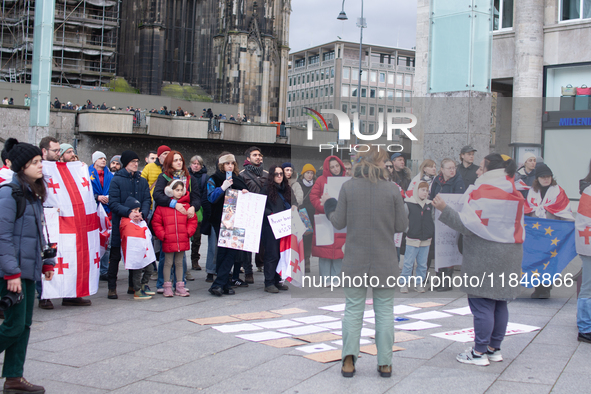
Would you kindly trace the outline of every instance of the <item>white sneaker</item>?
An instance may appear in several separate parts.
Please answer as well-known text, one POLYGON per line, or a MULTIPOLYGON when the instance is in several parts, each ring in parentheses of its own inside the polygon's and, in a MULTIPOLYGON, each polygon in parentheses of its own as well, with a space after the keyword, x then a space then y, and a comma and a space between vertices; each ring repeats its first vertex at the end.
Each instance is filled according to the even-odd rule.
POLYGON ((488 358, 489 361, 496 362, 502 362, 503 360, 502 354, 501 353, 501 349, 496 349, 493 351, 490 350, 490 348, 487 348, 487 350, 486 354, 488 358))
POLYGON ((425 293, 425 289, 424 286, 417 286, 415 290, 419 293, 425 293))
POLYGON ((475 354, 473 348, 465 350, 465 353, 461 353, 457 355, 456 360, 462 363, 475 365, 482 366, 486 366, 490 365, 487 354, 485 353, 481 355, 475 354))
POLYGON ((409 291, 407 286, 401 286, 400 289, 400 293, 405 293, 405 294, 409 292, 409 291))

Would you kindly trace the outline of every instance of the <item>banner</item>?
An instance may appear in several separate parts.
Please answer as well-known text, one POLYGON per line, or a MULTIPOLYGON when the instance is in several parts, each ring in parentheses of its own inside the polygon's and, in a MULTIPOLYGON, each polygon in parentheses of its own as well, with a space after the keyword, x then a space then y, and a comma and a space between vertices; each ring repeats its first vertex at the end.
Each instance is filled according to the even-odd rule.
POLYGON ((218 246, 234 249, 258 253, 261 236, 261 230, 266 201, 267 196, 254 193, 243 193, 239 190, 230 189, 226 190, 218 242, 218 246))
MULTIPOLYGON (((59 208, 59 234, 55 271, 52 281, 42 281, 43 285, 42 299, 69 298, 89 296, 96 293, 98 289, 100 254, 99 218, 97 214, 97 206, 89 179, 88 167, 80 161, 65 163, 43 161, 43 174, 47 190, 47 198, 44 204, 45 207, 59 208)), ((55 229, 48 229, 50 235, 55 229)))
MULTIPOLYGON (((438 269, 462 264, 463 257, 458 248, 459 233, 438 220, 441 213, 438 209, 435 212, 435 235, 434 239, 435 245, 435 268, 438 269)), ((463 194, 448 194, 440 193, 439 196, 441 196, 447 204, 457 212, 461 212, 463 205, 461 202, 463 194)))
POLYGON ((291 231, 292 213, 291 209, 290 209, 274 214, 270 215, 267 217, 272 230, 276 239, 280 239, 289 235, 291 235, 291 231))

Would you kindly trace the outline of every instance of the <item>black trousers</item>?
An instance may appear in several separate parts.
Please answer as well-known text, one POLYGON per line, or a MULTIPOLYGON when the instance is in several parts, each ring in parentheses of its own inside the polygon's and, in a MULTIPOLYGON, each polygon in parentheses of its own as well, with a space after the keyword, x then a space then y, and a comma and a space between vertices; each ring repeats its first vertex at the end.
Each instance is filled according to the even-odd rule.
POLYGON ((215 281, 212 283, 211 288, 215 288, 217 287, 225 289, 230 289, 229 276, 230 272, 234 266, 238 250, 222 247, 218 246, 216 261, 216 273, 217 275, 215 281))
POLYGON ((276 285, 281 281, 281 277, 276 271, 280 256, 280 240, 276 239, 270 226, 263 226, 262 236, 265 244, 264 265, 265 287, 276 285))
MULTIPOLYGON (((109 258, 109 263, 107 275, 108 283, 108 289, 115 290, 117 286, 117 279, 119 264, 121 260, 121 251, 120 247, 111 248, 111 252, 109 258)), ((134 288, 133 278, 133 274, 131 270, 129 270, 128 285, 130 288, 134 288)))

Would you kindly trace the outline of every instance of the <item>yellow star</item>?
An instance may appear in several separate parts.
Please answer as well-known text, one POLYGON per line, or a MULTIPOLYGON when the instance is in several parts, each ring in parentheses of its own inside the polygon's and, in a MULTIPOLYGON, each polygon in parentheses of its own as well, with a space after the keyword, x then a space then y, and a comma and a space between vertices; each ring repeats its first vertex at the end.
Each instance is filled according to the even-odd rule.
POLYGON ((557 245, 557 244, 560 240, 559 241, 556 237, 554 240, 553 239, 551 245, 557 245))
POLYGON ((94 174, 90 176, 90 180, 94 180, 95 178, 94 179, 94 174))
POLYGON ((555 230, 552 230, 550 226, 547 228, 545 228, 545 235, 552 235, 552 232, 555 230))
POLYGON ((543 264, 544 268, 545 271, 550 262, 548 260, 548 263, 543 264))
POLYGON ((521 271, 521 276, 523 277, 525 274, 525 272, 521 271))
POLYGON ((556 257, 558 253, 557 253, 556 249, 555 251, 552 251, 551 254, 551 258, 552 258, 556 257))
POLYGON ((541 224, 537 223, 533 225, 532 224, 532 228, 539 229, 540 225, 541 224))
POLYGON ((539 273, 537 268, 535 271, 532 271, 532 276, 537 275, 535 276, 539 276, 539 273))

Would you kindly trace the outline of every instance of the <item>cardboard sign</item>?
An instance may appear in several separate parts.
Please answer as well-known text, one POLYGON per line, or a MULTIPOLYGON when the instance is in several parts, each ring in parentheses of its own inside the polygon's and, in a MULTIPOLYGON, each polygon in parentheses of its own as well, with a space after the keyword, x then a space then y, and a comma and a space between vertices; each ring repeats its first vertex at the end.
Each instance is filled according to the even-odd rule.
MULTIPOLYGON (((436 210, 435 217, 435 267, 436 269, 461 265, 463 258, 458 249, 458 245, 459 233, 438 220, 441 214, 440 210, 436 210)), ((442 197, 447 204, 456 211, 459 213, 464 205, 459 201, 463 198, 463 194, 445 194, 441 193, 437 195, 442 197)))
POLYGON ((267 216, 268 220, 274 235, 276 239, 279 239, 289 235, 291 235, 291 228, 292 220, 291 209, 290 209, 274 214, 267 216))

